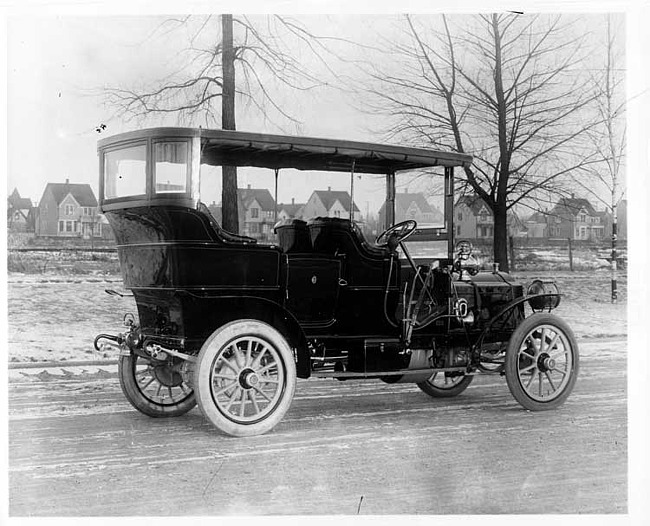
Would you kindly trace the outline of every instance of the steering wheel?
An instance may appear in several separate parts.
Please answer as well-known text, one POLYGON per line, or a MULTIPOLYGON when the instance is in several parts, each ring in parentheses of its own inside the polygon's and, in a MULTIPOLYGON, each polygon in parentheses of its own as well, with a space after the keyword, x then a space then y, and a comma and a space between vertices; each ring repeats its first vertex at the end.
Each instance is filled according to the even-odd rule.
POLYGON ((391 248, 395 247, 413 233, 417 227, 416 221, 412 220, 407 220, 396 224, 386 230, 378 236, 375 242, 377 246, 382 247, 391 245, 391 248))

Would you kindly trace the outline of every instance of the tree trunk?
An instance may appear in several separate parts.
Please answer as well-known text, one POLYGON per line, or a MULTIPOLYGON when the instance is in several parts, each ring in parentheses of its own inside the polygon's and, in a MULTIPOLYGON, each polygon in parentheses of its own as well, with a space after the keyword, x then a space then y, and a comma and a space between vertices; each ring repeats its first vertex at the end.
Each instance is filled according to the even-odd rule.
MULTIPOLYGON (((233 45, 233 15, 222 15, 223 50, 222 55, 223 84, 222 97, 222 130, 236 130, 235 115, 235 57, 233 45)), ((237 170, 235 166, 222 166, 222 225, 225 230, 235 233, 239 233, 237 182, 237 170)))
POLYGON ((507 211, 505 206, 501 205, 497 205, 494 210, 494 235, 493 246, 495 262, 499 263, 499 268, 505 272, 509 272, 508 249, 507 211))

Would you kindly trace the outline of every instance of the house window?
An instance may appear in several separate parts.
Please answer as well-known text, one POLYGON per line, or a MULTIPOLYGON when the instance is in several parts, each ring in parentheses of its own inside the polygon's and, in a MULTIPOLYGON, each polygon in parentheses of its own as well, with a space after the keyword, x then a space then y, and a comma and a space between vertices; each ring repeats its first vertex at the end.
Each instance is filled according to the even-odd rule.
POLYGON ((60 232, 64 232, 65 226, 65 222, 63 221, 59 221, 58 224, 58 231, 60 232))
POLYGON ((250 209, 251 213, 251 217, 254 219, 260 218, 259 217, 259 209, 257 208, 252 208, 250 209))
POLYGON ((481 212, 480 217, 480 221, 483 222, 487 222, 488 216, 487 218, 487 213, 483 212, 481 212))
POLYGON ((334 217, 335 217, 339 218, 341 213, 340 210, 336 210, 335 212, 334 210, 334 217))
POLYGON ((579 221, 582 222, 586 222, 586 214, 583 213, 579 215, 579 221))
POLYGON ((459 212, 458 215, 458 220, 462 221, 463 219, 463 217, 462 212, 459 212))
POLYGON ((456 227, 456 235, 459 236, 461 235, 461 227, 462 226, 458 225, 456 227))
POLYGON ((65 205, 65 214, 66 216, 70 216, 74 214, 74 206, 72 205, 65 205))
POLYGON ((74 231, 74 222, 72 221, 65 221, 65 231, 69 233, 74 231))
POLYGON ((86 216, 91 216, 92 214, 92 208, 90 207, 83 207, 83 215, 86 216))

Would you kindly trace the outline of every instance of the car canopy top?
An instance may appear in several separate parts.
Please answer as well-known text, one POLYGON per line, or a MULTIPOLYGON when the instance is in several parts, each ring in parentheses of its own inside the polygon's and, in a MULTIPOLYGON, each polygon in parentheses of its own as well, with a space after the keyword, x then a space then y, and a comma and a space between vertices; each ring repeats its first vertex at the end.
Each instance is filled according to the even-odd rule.
POLYGON ((380 174, 439 166, 447 167, 468 166, 472 163, 472 156, 465 154, 391 145, 342 140, 252 133, 248 132, 195 128, 153 128, 116 135, 102 140, 98 144, 99 149, 116 146, 120 143, 149 138, 164 139, 201 137, 202 162, 211 165, 250 166, 274 169, 291 168, 302 170, 332 171, 380 174))

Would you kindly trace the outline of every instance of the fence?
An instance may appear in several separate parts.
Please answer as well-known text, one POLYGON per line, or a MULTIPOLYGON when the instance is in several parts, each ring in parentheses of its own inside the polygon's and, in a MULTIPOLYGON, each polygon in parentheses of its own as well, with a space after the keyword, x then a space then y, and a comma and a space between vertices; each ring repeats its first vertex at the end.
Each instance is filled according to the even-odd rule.
MULTIPOLYGON (((510 270, 593 270, 609 268, 611 263, 611 240, 593 241, 588 241, 560 239, 509 238, 509 256, 510 270)), ((474 246, 474 254, 482 265, 487 268, 494 259, 492 239, 476 239, 471 241, 474 246)), ((619 269, 625 269, 627 265, 627 242, 617 243, 617 264, 619 269)))

